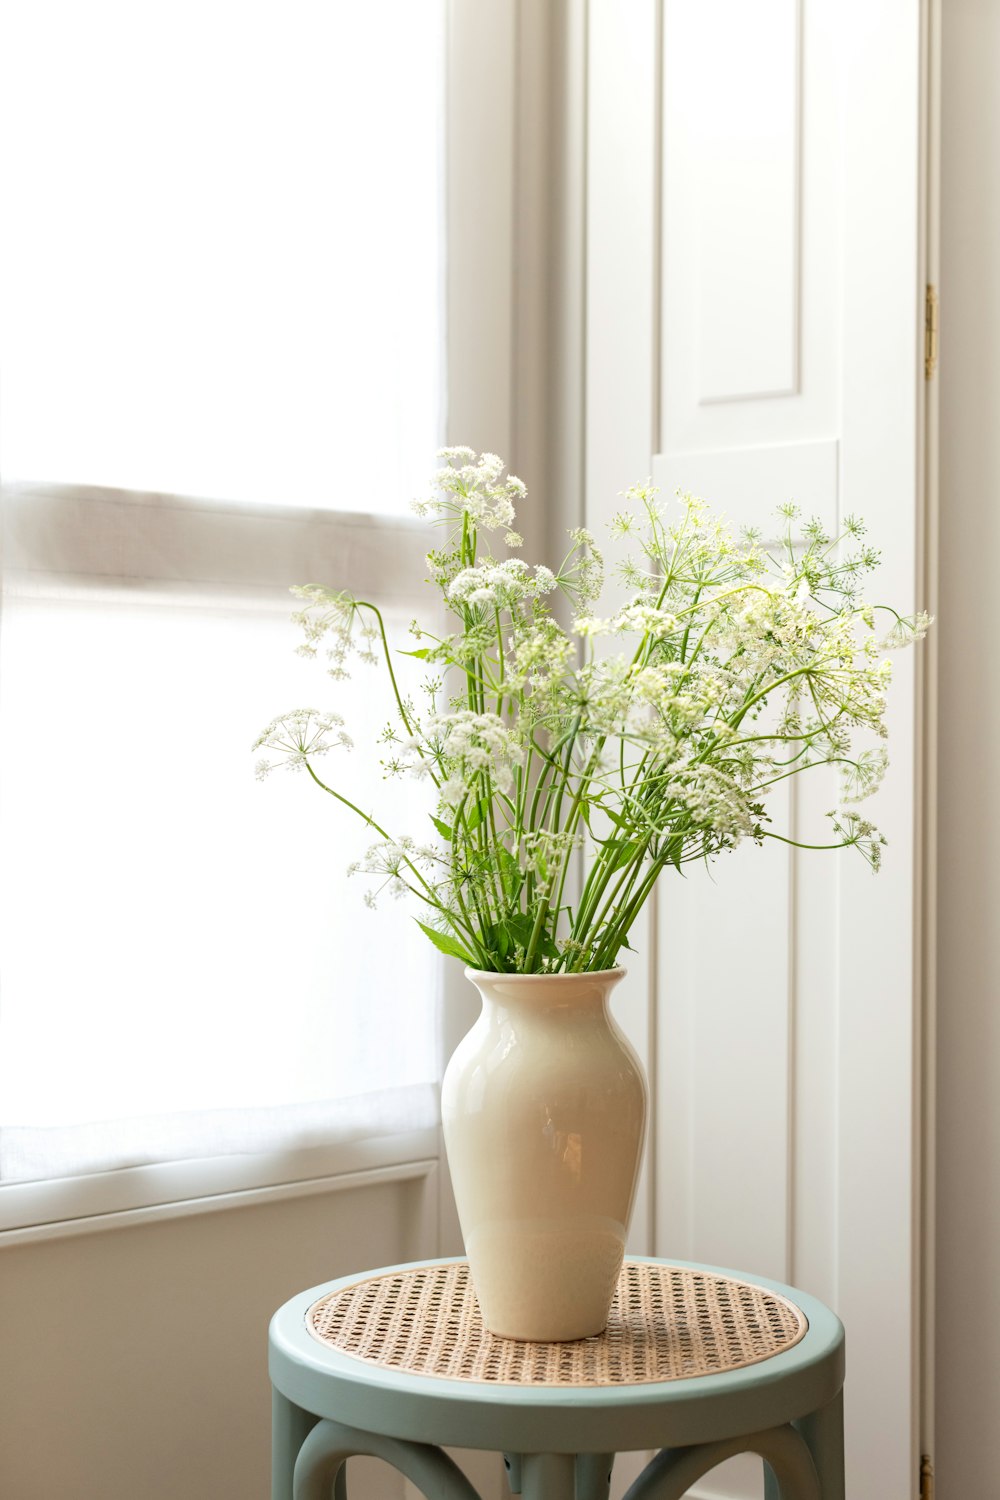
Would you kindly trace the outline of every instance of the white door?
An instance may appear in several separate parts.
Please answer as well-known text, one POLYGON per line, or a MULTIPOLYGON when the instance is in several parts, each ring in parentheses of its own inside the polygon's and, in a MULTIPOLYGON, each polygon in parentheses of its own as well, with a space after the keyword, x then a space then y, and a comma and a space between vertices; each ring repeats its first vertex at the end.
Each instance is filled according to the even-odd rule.
MULTIPOLYGON (((629 7, 593 0, 589 6, 587 377, 587 512, 595 527, 616 507, 616 492, 651 471, 662 492, 694 491, 736 520, 768 525, 778 504, 792 498, 833 528, 846 513, 861 513, 884 556, 876 591, 904 611, 916 607, 922 504, 920 474, 923 278, 921 235, 922 10, 915 0, 640 0, 629 7)), ((848 1494, 855 1500, 900 1500, 916 1491, 918 1072, 916 659, 899 658, 891 707, 891 771, 874 815, 891 842, 882 874, 874 878, 857 855, 747 848, 713 871, 665 881, 629 1006, 630 1027, 650 1061, 657 1109, 645 1203, 657 1253, 744 1269, 795 1283, 829 1301, 847 1325, 848 1494)), ((771 809, 775 829, 818 843, 836 784, 786 785, 771 809)), ((734 1466, 705 1480, 702 1496, 759 1494, 759 1466, 734 1466)))

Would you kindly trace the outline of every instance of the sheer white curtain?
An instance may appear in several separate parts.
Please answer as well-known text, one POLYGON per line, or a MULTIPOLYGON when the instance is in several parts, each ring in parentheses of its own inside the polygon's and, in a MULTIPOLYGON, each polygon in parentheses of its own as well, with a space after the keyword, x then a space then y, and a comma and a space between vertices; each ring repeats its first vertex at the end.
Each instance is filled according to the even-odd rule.
POLYGON ((364 826, 300 776, 254 781, 250 742, 273 714, 297 706, 335 707, 360 748, 327 759, 327 776, 404 833, 422 810, 382 774, 372 747, 392 708, 381 677, 363 665, 343 684, 295 656, 288 584, 322 581, 368 591, 384 608, 394 647, 419 603, 426 536, 403 516, 441 441, 443 402, 443 2, 116 5, 9 0, 0 23, 0 201, 7 227, 0 257, 0 501, 3 507, 0 688, 0 1181, 31 1180, 151 1162, 353 1139, 429 1125, 436 1115, 438 974, 433 952, 398 904, 369 913, 345 867, 371 839, 364 826))

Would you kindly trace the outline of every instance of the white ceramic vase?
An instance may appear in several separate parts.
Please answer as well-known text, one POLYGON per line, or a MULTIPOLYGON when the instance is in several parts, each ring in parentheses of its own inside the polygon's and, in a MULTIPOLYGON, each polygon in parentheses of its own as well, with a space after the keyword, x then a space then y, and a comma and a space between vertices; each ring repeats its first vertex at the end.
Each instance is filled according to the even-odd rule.
POLYGON ((626 971, 616 969, 589 974, 520 976, 465 970, 482 997, 482 1015, 452 1056, 443 1080, 442 1103, 445 1143, 472 1278, 486 1326, 496 1335, 523 1340, 570 1340, 598 1334, 605 1327, 622 1260, 644 1141, 648 1092, 641 1062, 609 1013, 609 994, 626 971))

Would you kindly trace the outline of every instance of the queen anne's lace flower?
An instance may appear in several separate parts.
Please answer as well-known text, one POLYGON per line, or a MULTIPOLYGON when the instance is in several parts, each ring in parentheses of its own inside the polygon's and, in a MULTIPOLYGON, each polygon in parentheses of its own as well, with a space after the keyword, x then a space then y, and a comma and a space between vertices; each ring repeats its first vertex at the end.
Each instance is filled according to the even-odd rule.
POLYGON ((446 593, 451 602, 475 605, 484 604, 496 609, 511 610, 516 609, 527 601, 540 598, 557 588, 557 579, 547 567, 538 566, 533 569, 521 559, 509 559, 501 562, 490 562, 463 569, 449 584, 446 593))
POLYGON ((497 455, 488 453, 477 456, 469 448, 455 447, 440 450, 437 457, 445 462, 433 478, 435 492, 427 499, 414 502, 414 509, 418 515, 448 514, 464 516, 476 527, 491 531, 499 529, 510 530, 514 521, 516 503, 526 496, 526 488, 520 479, 512 475, 503 478, 504 463, 497 455))
POLYGON ((618 633, 637 632, 642 635, 650 635, 658 639, 671 634, 678 628, 677 618, 668 611, 649 604, 638 603, 628 606, 621 610, 612 623, 611 628, 618 633))
POLYGON ((310 658, 316 657, 323 646, 329 675, 336 680, 346 679, 350 675, 345 666, 347 658, 354 652, 364 663, 373 664, 377 661, 376 648, 381 633, 371 606, 365 609, 348 593, 311 585, 292 588, 292 593, 305 601, 305 607, 293 615, 293 622, 301 626, 305 639, 297 649, 297 654, 310 658))
POLYGON ((424 741, 443 778, 440 792, 442 803, 454 807, 461 803, 478 787, 491 785, 505 795, 513 789, 513 769, 523 763, 524 753, 517 736, 506 727, 499 715, 462 710, 429 718, 425 726, 424 741))
POLYGON ((267 749, 278 756, 278 761, 259 760, 256 764, 257 779, 262 779, 280 765, 293 769, 304 769, 314 759, 337 747, 349 749, 353 747, 353 740, 343 727, 344 721, 339 714, 311 709, 297 709, 273 719, 253 743, 253 750, 267 749))

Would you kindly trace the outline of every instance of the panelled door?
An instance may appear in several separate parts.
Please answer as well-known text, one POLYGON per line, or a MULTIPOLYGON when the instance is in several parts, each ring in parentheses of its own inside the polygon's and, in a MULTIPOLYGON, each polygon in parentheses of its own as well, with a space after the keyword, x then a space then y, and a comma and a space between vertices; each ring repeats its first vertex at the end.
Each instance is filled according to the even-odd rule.
MULTIPOLYGON (((915 609, 921 526, 922 267, 922 16, 918 0, 646 0, 624 8, 608 0, 590 0, 588 57, 587 510, 598 529, 626 484, 651 472, 662 493, 693 491, 731 517, 774 530, 774 507, 790 499, 834 530, 846 513, 861 513, 885 559, 872 588, 899 608, 915 609)), ((855 852, 813 853, 774 844, 743 849, 711 870, 665 880, 643 958, 652 971, 653 1015, 644 1020, 646 978, 629 996, 631 1030, 649 1056, 657 1107, 646 1206, 657 1252, 787 1279, 831 1302, 847 1325, 848 1494, 855 1500, 904 1500, 916 1491, 917 1144, 919 1049, 916 952, 919 864, 915 653, 898 657, 891 704, 890 775, 871 813, 890 839, 882 873, 875 878, 855 852)), ((771 806, 772 828, 808 843, 825 843, 838 786, 822 772, 786 784, 771 806)), ((734 1465, 704 1481, 702 1496, 759 1495, 759 1467, 734 1465)))

